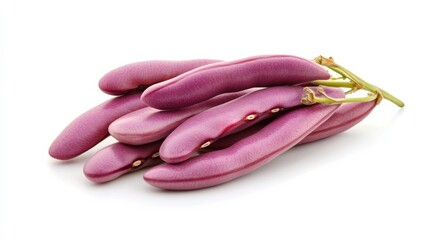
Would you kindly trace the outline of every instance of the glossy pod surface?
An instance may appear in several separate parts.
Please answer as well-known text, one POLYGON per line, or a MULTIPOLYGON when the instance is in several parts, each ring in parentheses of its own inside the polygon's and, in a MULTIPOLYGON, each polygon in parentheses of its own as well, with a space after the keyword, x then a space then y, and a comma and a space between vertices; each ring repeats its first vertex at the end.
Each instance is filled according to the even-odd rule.
POLYGON ((126 144, 139 145, 155 141, 164 138, 183 122, 190 117, 194 115, 210 108, 229 101, 255 90, 247 90, 239 92, 222 94, 206 101, 189 107, 176 110, 164 111, 149 107, 138 110, 128 114, 114 121, 109 127, 110 134, 119 141, 126 144))
POLYGON ((157 153, 160 147, 161 141, 139 146, 131 146, 120 143, 116 143, 106 147, 97 152, 94 156, 87 161, 84 167, 84 174, 91 181, 99 183, 113 180, 124 174, 157 164, 162 162, 157 153))
POLYGON ((205 148, 218 139, 235 131, 241 128, 248 127, 267 117, 276 115, 285 109, 301 105, 301 98, 305 95, 302 87, 281 86, 283 87, 272 87, 256 91, 221 105, 217 106, 193 116, 184 122, 171 133, 165 140, 161 147, 160 152, 161 157, 165 162, 174 163, 184 161, 201 148, 205 148))
POLYGON ((270 55, 268 56, 257 56, 235 61, 216 63, 198 68, 161 83, 156 84, 148 88, 142 95, 142 100, 149 106, 160 109, 172 109, 186 107, 206 100, 221 93, 239 91, 254 87, 264 87, 280 85, 290 85, 303 83, 318 79, 328 79, 330 76, 328 72, 320 66, 315 63, 305 59, 294 56, 284 55, 270 55))
POLYGON ((53 142, 50 147, 49 152, 50 156, 57 159, 65 160, 73 158, 83 153, 91 148, 107 137, 109 135, 108 128, 111 123, 118 118, 130 112, 147 106, 139 100, 141 93, 136 93, 130 95, 113 98, 85 112, 70 123, 59 135, 53 142))
MULTIPOLYGON (((319 104, 294 110, 277 118, 272 122, 254 134, 239 141, 230 147, 222 150, 206 153, 179 164, 162 164, 151 169, 144 175, 144 179, 153 186, 164 189, 177 190, 188 190, 208 187, 221 184, 246 174, 260 167, 296 144, 325 121, 338 109, 339 105, 325 105, 319 104)), ((334 97, 341 97, 342 93, 329 94, 334 97)))
POLYGON ((109 72, 102 77, 99 82, 99 87, 103 92, 114 95, 118 95, 123 94, 140 89, 143 89, 150 85, 161 82, 179 75, 195 68, 212 63, 219 62, 219 60, 203 59, 194 59, 196 60, 173 61, 165 61, 159 60, 138 62, 122 66, 109 72))

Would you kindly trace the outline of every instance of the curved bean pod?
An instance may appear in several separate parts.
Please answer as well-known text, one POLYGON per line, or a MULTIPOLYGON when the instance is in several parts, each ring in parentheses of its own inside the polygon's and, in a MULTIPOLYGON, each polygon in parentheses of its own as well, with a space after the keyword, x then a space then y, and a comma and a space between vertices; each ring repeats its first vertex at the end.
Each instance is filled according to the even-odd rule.
POLYGON ((206 153, 179 164, 162 164, 151 169, 144 174, 144 179, 150 184, 158 188, 174 190, 186 190, 202 188, 213 186, 232 180, 248 173, 260 167, 269 162, 276 157, 296 144, 331 116, 339 106, 337 105, 318 105, 304 107, 290 112, 277 118, 265 127, 256 133, 248 137, 241 140, 230 147, 222 150, 206 153))
MULTIPOLYGON (((343 104, 339 108, 331 117, 302 140, 297 145, 308 143, 336 135, 349 129, 357 124, 367 116, 376 107, 376 100, 371 102, 363 102, 343 104)), ((257 124, 244 130, 220 139, 209 146, 209 150, 222 149, 226 148, 243 139, 255 133, 264 127, 268 123, 265 121, 257 124)), ((271 121, 273 119, 267 119, 271 121)))
POLYGON ((130 172, 142 169, 142 168, 154 165, 163 162, 159 157, 158 151, 162 141, 152 143, 139 146, 131 146, 120 143, 116 143, 106 147, 97 152, 96 154, 87 161, 84 167, 84 175, 90 180, 98 183, 110 181, 130 172))
POLYGON ((167 136, 160 149, 161 158, 165 161, 171 163, 177 163, 186 160, 195 152, 199 149, 207 147, 213 142, 222 137, 250 126, 265 118, 276 114, 285 109, 302 105, 301 100, 304 95, 303 87, 283 86, 281 87, 272 87, 256 91, 221 105, 212 108, 196 115, 188 119, 167 136))
POLYGON ((166 81, 151 86, 142 94, 142 101, 149 106, 159 109, 172 109, 186 107, 206 100, 221 93, 239 91, 249 88, 256 87, 263 87, 283 85, 291 85, 303 83, 318 79, 328 79, 330 76, 327 71, 317 64, 308 60, 294 56, 284 55, 270 55, 268 56, 257 56, 230 62, 224 62, 207 65, 188 72, 166 81))
POLYGON ((111 123, 118 118, 130 112, 147 106, 139 100, 141 93, 136 93, 129 95, 114 98, 103 103, 85 112, 70 123, 57 137, 50 146, 49 151, 50 156, 57 159, 64 160, 73 158, 83 153, 93 147, 109 135, 108 128, 111 123))
POLYGON ((121 95, 133 91, 145 89, 148 86, 177 76, 183 73, 201 66, 221 61, 220 60, 202 59, 194 59, 196 60, 172 61, 164 61, 160 60, 156 61, 146 61, 133 63, 119 67, 109 72, 102 77, 99 82, 99 88, 104 92, 113 95, 121 95))
POLYGON ((176 110, 164 111, 148 107, 130 113, 114 121, 109 127, 109 133, 120 142, 135 145, 139 145, 155 141, 164 138, 174 130, 178 126, 191 116, 213 107, 229 101, 255 90, 251 90, 243 91, 239 92, 222 94, 213 98, 196 105, 176 110))

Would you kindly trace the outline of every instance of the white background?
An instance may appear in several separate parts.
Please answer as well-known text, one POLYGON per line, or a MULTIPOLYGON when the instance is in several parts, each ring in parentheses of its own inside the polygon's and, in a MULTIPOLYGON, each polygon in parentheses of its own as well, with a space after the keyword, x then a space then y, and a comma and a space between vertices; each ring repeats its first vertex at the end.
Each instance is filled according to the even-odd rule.
POLYGON ((48 1, 10 0, 2 3, 1 58, 2 89, 1 199, 1 234, 4 239, 312 239, 429 239, 429 185, 427 96, 429 41, 427 34, 428 13, 423 1, 374 1, 370 3, 337 1, 132 1, 48 1), (338 62, 356 72, 365 79, 390 91, 407 102, 403 110, 385 101, 366 119, 353 129, 330 139, 292 149, 258 171, 224 185, 198 191, 178 192, 160 191, 146 184, 140 172, 103 185, 92 184, 82 175, 82 166, 94 150, 66 164, 52 159, 46 154, 51 141, 75 117, 87 109, 110 97, 97 90, 98 79, 106 72, 121 65, 141 60, 209 58, 230 60, 258 54, 293 54, 312 59, 318 55, 334 56, 338 62))

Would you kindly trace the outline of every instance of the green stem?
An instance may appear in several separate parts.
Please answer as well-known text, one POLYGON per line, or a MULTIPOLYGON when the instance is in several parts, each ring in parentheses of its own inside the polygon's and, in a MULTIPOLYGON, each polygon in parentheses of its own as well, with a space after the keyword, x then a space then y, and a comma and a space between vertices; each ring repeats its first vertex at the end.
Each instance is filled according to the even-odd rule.
POLYGON ((382 93, 383 97, 392 102, 395 104, 400 107, 404 107, 405 106, 404 102, 394 96, 388 92, 380 88, 377 89, 382 93))
POLYGON ((336 104, 346 103, 359 102, 368 102, 372 101, 377 100, 377 102, 381 101, 380 95, 378 94, 374 94, 370 93, 369 95, 365 97, 343 98, 333 98, 327 95, 323 88, 321 87, 317 88, 317 90, 318 94, 323 96, 316 96, 316 92, 311 88, 307 87, 304 88, 305 95, 306 96, 301 99, 301 103, 308 105, 315 104, 315 103, 336 104))
POLYGON ((318 85, 324 86, 335 87, 349 88, 353 88, 356 86, 353 82, 345 81, 327 80, 316 80, 312 82, 313 84, 318 85))
POLYGON ((334 61, 332 58, 326 58, 322 56, 318 56, 314 61, 319 64, 325 66, 341 75, 342 77, 347 78, 353 83, 355 84, 354 88, 366 90, 375 94, 380 95, 384 98, 392 102, 398 106, 403 108, 404 104, 402 101, 386 91, 380 88, 365 81, 347 69, 336 63, 334 61))
POLYGON ((316 97, 313 99, 313 103, 317 103, 336 104, 344 103, 363 102, 369 102, 374 100, 377 99, 377 95, 369 95, 371 96, 364 97, 346 98, 336 99, 330 98, 326 98, 316 97))

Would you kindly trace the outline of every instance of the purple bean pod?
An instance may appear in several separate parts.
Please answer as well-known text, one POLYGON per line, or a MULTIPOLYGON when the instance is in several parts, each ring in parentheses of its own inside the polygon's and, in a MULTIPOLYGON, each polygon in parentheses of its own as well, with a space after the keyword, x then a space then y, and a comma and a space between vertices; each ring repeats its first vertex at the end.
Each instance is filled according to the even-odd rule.
POLYGON ((98 183, 110 181, 119 177, 127 173, 139 170, 143 168, 155 165, 161 163, 162 161, 159 157, 158 151, 162 141, 161 141, 139 146, 133 146, 120 143, 116 143, 106 147, 94 154, 86 163, 84 167, 84 175, 90 180, 98 183))
POLYGON ((152 107, 165 110, 186 107, 206 100, 221 93, 239 91, 254 87, 264 87, 284 85, 291 85, 304 83, 319 79, 330 79, 329 73, 319 65, 311 61, 299 57, 287 55, 269 55, 267 56, 256 56, 235 61, 216 63, 201 67, 188 72, 166 81, 151 86, 142 94, 142 101, 152 107))
POLYGON ((109 133, 120 142, 128 144, 137 145, 145 144, 151 142, 164 138, 174 130, 178 126, 190 117, 196 114, 215 106, 219 105, 256 90, 256 88, 244 91, 232 93, 225 93, 198 104, 185 108, 175 110, 165 111, 160 110, 149 107, 132 112, 114 121, 109 127, 109 133))
MULTIPOLYGON (((279 155, 292 147, 313 131, 335 113, 340 105, 335 105, 317 104, 317 105, 303 107, 289 112, 276 118, 275 120, 254 134, 241 140, 230 147, 222 150, 206 153, 193 158, 178 164, 162 164, 151 169, 144 174, 144 179, 150 184, 161 189, 178 190, 186 190, 203 188, 218 185, 229 181, 251 172, 269 162, 279 155)), ((327 91, 332 97, 344 97, 343 93, 338 91, 327 91)))
MULTIPOLYGON (((372 101, 370 102, 363 102, 343 104, 339 108, 331 117, 302 140, 297 145, 303 144, 323 139, 338 134, 347 130, 354 126, 364 119, 376 106, 376 101, 372 101)), ((245 138, 255 133, 261 129, 273 119, 268 119, 244 130, 220 139, 209 146, 207 150, 212 151, 218 149, 224 149, 245 138)))
POLYGON ((186 160, 195 152, 202 148, 207 147, 221 137, 234 133, 255 124, 259 121, 272 116, 278 115, 279 113, 294 107, 302 106, 301 102, 304 92, 302 87, 284 86, 279 87, 272 87, 256 91, 221 105, 217 106, 193 116, 184 122, 171 133, 164 141, 160 149, 161 158, 168 163, 177 163, 186 160))
POLYGON ((139 100, 141 93, 134 93, 134 94, 113 98, 85 112, 70 123, 57 137, 50 146, 49 151, 50 156, 57 159, 66 160, 73 158, 83 153, 93 147, 109 135, 108 128, 111 123, 118 118, 126 114, 145 107, 147 106, 139 100))
POLYGON ((172 61, 164 61, 160 60, 137 62, 122 66, 109 72, 102 77, 99 82, 99 88, 105 93, 113 95, 121 95, 138 90, 142 90, 149 86, 177 76, 183 73, 201 66, 218 62, 221 60, 201 59, 194 59, 196 60, 172 61))

